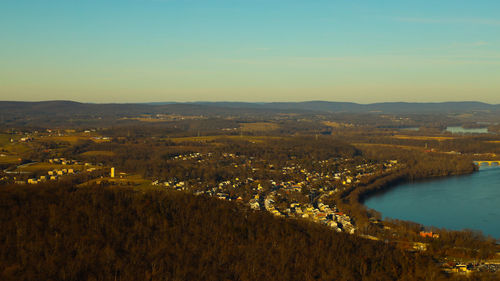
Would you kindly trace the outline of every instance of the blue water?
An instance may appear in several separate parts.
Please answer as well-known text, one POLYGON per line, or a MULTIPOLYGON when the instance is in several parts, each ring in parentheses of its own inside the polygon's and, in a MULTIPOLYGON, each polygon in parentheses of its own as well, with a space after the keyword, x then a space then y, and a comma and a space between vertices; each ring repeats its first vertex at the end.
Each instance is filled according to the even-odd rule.
POLYGON ((387 217, 417 222, 427 226, 432 226, 456 230, 469 229, 480 230, 485 234, 500 239, 500 166, 492 167, 481 167, 479 171, 473 174, 405 184, 400 185, 386 192, 370 197, 365 201, 365 205, 382 213, 383 217, 387 217))

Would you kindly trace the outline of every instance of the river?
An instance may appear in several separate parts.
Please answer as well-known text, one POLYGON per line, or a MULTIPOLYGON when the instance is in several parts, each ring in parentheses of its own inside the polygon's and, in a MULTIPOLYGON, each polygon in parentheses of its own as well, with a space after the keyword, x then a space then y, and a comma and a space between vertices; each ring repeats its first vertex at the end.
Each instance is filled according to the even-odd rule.
POLYGON ((482 166, 479 171, 470 175, 458 176, 401 184, 387 191, 370 197, 363 203, 368 207, 376 210, 382 213, 383 217, 387 217, 412 221, 428 226, 433 226, 455 230, 469 229, 480 230, 485 234, 500 239, 500 166, 488 167, 482 166))

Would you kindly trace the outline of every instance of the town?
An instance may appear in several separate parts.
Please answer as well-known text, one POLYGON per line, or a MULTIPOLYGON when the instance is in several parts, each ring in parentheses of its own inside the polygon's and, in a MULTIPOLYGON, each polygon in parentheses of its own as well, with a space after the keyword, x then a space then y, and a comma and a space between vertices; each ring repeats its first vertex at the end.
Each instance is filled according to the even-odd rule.
MULTIPOLYGON (((276 167, 264 161, 243 155, 237 155, 230 153, 223 153, 220 162, 227 162, 227 170, 236 169, 232 174, 239 175, 242 168, 248 176, 244 178, 235 177, 218 183, 214 186, 208 186, 199 181, 193 180, 180 181, 176 179, 154 180, 152 185, 179 190, 189 191, 197 195, 204 194, 226 200, 238 201, 249 205, 254 210, 265 210, 279 217, 302 218, 327 225, 339 232, 343 231, 352 234, 356 231, 350 217, 339 210, 331 196, 350 187, 355 187, 363 178, 377 175, 381 176, 400 168, 396 159, 380 163, 367 163, 363 161, 355 163, 354 159, 338 159, 322 160, 311 164, 319 170, 311 171, 290 160, 284 167, 276 167), (280 174, 280 178, 294 179, 296 180, 280 181, 278 179, 256 180, 258 170, 265 168, 276 170, 280 174), (338 172, 334 169, 338 167, 342 167, 338 172)), ((173 156, 172 161, 189 161, 192 166, 200 163, 217 161, 211 153, 204 155, 200 153, 173 156)))

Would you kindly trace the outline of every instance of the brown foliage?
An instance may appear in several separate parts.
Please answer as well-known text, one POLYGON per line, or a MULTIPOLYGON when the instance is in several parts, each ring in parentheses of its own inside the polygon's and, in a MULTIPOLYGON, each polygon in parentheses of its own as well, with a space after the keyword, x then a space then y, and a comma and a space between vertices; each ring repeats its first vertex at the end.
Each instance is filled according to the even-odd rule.
POLYGON ((5 280, 425 280, 431 277, 439 278, 443 277, 428 258, 398 250, 384 243, 366 240, 353 236, 335 233, 326 227, 302 221, 278 219, 266 213, 249 211, 236 204, 202 196, 198 197, 182 193, 157 191, 140 192, 127 189, 55 187, 48 186, 2 187, 0 196, 0 279, 5 280))

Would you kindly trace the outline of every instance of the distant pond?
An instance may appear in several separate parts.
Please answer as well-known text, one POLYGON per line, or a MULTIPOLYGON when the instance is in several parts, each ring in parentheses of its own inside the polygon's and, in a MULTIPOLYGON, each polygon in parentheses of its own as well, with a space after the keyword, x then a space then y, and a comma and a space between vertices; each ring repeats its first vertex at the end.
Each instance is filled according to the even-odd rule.
POLYGON ((446 128, 446 131, 449 132, 456 134, 485 134, 489 132, 488 129, 489 128, 465 128, 458 126, 451 126, 446 128))
POLYGON ((383 193, 375 195, 367 199, 364 203, 367 207, 377 210, 385 217, 413 221, 425 225, 456 230, 469 229, 480 230, 485 234, 500 239, 500 166, 482 166, 478 172, 469 175, 449 177, 432 180, 401 184, 383 193))

